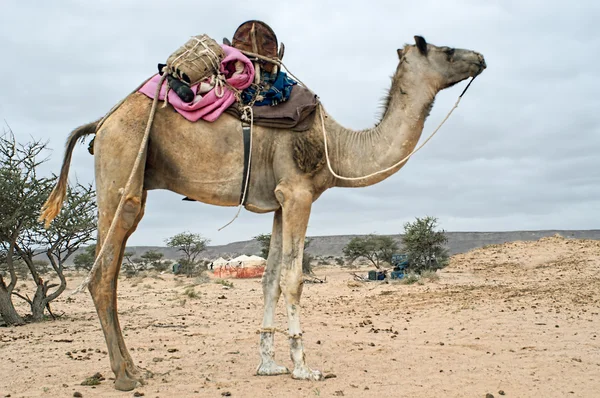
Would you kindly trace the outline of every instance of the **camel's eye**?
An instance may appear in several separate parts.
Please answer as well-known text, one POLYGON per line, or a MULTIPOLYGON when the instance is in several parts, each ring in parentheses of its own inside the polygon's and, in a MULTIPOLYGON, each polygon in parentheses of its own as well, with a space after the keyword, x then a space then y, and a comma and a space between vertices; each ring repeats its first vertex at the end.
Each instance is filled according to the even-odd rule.
POLYGON ((451 60, 455 52, 455 49, 451 48, 448 48, 444 50, 444 52, 447 56, 448 60, 451 60))

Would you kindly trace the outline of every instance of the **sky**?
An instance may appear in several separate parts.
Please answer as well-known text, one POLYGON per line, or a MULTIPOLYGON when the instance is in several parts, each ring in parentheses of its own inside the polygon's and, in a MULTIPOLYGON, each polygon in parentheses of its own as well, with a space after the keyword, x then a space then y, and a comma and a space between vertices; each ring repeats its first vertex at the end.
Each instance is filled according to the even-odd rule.
MULTIPOLYGON (((474 82, 455 112, 437 135, 396 174, 378 185, 357 189, 335 188, 325 192, 313 206, 307 235, 400 234, 406 222, 428 215, 438 217, 440 227, 448 231, 484 231, 600 228, 600 68, 600 2, 582 0, 575 2, 510 0, 400 1, 232 1, 222 2, 134 0, 54 1, 0 0, 0 73, 3 81, 0 91, 1 132, 8 124, 20 142, 36 139, 48 142, 48 162, 43 165, 43 173, 59 173, 65 139, 72 129, 103 116, 110 108, 156 71, 156 66, 192 36, 205 33, 221 43, 223 37, 231 38, 236 28, 246 20, 257 19, 269 24, 286 47, 284 60, 288 68, 318 95, 330 114, 347 128, 360 129, 374 126, 381 111, 381 104, 398 61, 396 49, 414 42, 413 35, 422 35, 431 43, 482 52, 489 68, 474 82)), ((181 196, 167 191, 150 191, 144 219, 129 240, 128 245, 163 245, 166 238, 182 231, 200 233, 216 245, 248 239, 271 230, 272 214, 259 215, 243 210, 239 218, 223 231, 216 231, 233 217, 237 209, 181 201, 181 196)), ((453 105, 466 83, 462 83, 439 93, 433 110, 426 122, 422 140, 431 133, 453 105)), ((93 182, 93 160, 83 144, 75 149, 69 181, 93 182)))

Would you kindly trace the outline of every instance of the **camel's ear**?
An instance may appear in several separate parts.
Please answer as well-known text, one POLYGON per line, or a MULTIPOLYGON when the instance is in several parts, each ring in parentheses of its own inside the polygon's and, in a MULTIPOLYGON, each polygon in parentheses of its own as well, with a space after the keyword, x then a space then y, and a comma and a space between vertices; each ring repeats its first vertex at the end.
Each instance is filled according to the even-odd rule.
POLYGON ((420 53, 425 56, 427 55, 427 43, 425 39, 421 36, 414 36, 415 41, 417 48, 418 48, 420 53))
POLYGON ((403 55, 404 55, 403 50, 404 49, 397 49, 397 51, 399 59, 402 59, 403 55))

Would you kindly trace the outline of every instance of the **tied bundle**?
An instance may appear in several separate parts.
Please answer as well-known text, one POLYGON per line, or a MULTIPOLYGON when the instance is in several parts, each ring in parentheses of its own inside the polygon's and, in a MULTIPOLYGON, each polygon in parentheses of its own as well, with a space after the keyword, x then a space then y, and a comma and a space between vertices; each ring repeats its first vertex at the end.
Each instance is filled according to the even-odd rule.
POLYGON ((224 51, 218 43, 207 35, 204 34, 193 37, 177 50, 169 56, 165 67, 162 71, 190 86, 197 84, 206 79, 219 74, 220 65, 225 55, 224 51))

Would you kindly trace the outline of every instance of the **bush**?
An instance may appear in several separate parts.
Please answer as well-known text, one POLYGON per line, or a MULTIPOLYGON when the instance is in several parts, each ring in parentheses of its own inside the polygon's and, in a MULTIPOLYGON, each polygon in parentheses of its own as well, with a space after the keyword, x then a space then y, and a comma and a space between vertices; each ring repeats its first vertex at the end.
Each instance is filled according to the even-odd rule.
POLYGON ((437 224, 437 218, 427 216, 423 219, 417 218, 415 222, 405 224, 405 232, 402 239, 403 239, 404 250, 409 258, 409 270, 419 274, 427 270, 435 271, 444 267, 448 264, 449 256, 445 245, 448 240, 444 231, 435 231, 437 224))

